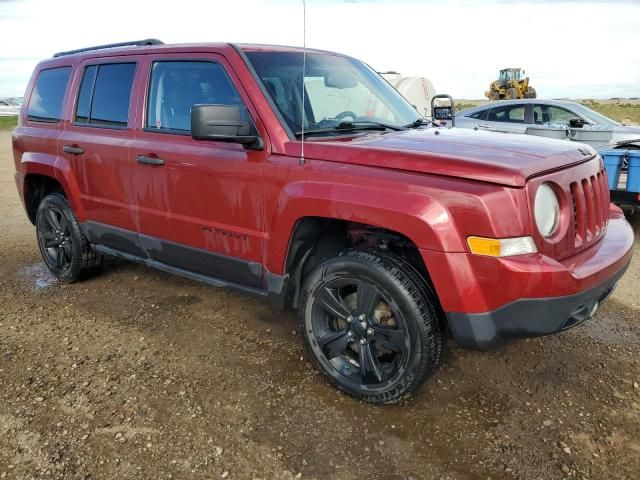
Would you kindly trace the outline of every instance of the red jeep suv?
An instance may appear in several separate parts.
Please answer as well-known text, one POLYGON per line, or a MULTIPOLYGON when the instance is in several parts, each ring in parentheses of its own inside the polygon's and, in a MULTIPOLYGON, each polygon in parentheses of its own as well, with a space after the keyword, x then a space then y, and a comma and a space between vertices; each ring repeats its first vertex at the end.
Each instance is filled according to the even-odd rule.
POLYGON ((279 308, 296 309, 307 352, 322 373, 341 390, 371 402, 394 403, 419 387, 438 365, 445 332, 465 347, 489 349, 511 338, 562 332, 590 318, 616 285, 630 262, 633 234, 620 209, 611 205, 603 161, 590 147, 569 142, 467 130, 435 128, 368 65, 342 54, 277 46, 217 44, 165 45, 155 39, 62 52, 38 65, 28 85, 18 127, 13 132, 16 182, 46 265, 63 282, 73 282, 94 270, 104 254, 120 257, 192 279, 270 299, 279 308))

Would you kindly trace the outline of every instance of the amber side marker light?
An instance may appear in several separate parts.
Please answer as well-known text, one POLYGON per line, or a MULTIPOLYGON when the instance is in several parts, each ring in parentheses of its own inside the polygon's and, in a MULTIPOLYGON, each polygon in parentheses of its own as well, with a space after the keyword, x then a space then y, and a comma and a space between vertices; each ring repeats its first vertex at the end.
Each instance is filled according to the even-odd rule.
POLYGON ((493 257, 504 257, 536 253, 537 249, 533 238, 529 236, 521 237, 497 239, 473 236, 469 236, 466 241, 472 254, 493 257))

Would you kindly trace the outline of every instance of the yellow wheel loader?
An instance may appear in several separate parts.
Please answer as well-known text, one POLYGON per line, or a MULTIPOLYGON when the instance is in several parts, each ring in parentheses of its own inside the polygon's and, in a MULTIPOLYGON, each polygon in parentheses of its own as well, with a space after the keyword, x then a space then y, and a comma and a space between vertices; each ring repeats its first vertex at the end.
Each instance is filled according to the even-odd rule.
POLYGON ((500 70, 499 78, 491 83, 489 91, 485 91, 485 96, 491 100, 532 98, 536 98, 536 90, 529 85, 529 78, 524 76, 525 72, 519 68, 508 68, 500 70))

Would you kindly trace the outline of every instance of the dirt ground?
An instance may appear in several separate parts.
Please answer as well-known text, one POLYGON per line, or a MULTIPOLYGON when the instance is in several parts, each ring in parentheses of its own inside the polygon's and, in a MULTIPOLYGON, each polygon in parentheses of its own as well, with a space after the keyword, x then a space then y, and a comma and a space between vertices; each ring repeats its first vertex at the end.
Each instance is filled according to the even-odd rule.
MULTIPOLYGON (((591 322, 562 335, 519 341, 493 353, 466 351, 448 342, 441 370, 413 398, 398 406, 376 407, 351 399, 327 385, 304 358, 293 316, 272 310, 267 303, 123 262, 111 261, 99 276, 71 286, 58 284, 47 274, 39 256, 33 228, 25 216, 14 186, 9 132, 0 133, 0 478, 139 479, 400 479, 639 479, 640 471, 640 234, 636 240, 636 257, 616 292, 591 322)), ((640 214, 630 218, 637 233, 640 229, 640 214)))

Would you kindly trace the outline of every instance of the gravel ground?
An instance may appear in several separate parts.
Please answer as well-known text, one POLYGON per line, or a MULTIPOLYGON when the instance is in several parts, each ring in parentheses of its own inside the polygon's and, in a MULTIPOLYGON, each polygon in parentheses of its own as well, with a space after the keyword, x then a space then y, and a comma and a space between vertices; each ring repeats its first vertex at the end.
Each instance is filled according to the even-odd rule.
MULTIPOLYGON (((61 285, 48 275, 40 259, 32 226, 27 220, 15 190, 8 132, 0 134, 0 478, 273 479, 469 479, 640 478, 640 253, 618 288, 593 321, 562 335, 519 341, 493 353, 466 351, 448 342, 441 370, 412 398, 398 406, 376 407, 348 398, 327 385, 304 358, 293 316, 272 310, 265 302, 199 284, 125 262, 111 261, 96 278, 73 285, 61 285)), ((640 214, 629 218, 639 232, 640 214)))

